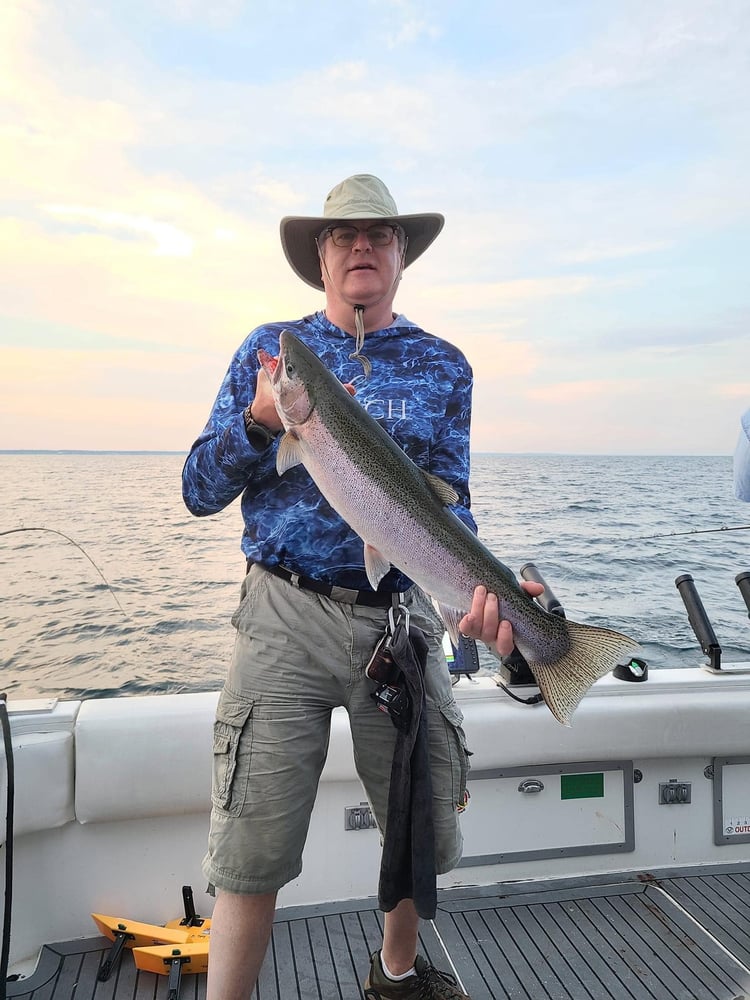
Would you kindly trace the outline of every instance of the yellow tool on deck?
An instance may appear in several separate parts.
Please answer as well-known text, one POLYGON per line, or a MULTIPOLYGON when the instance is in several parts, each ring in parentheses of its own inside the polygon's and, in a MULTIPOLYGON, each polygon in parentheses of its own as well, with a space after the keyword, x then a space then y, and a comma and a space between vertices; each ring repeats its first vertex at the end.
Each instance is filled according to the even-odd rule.
POLYGON ((200 938, 209 932, 211 924, 211 919, 202 917, 196 913, 193 899, 192 886, 182 886, 183 903, 185 916, 174 920, 168 921, 165 926, 169 928, 174 927, 186 928, 192 931, 191 940, 200 938))
POLYGON ((179 993, 179 984, 183 964, 190 967, 184 970, 194 973, 207 971, 209 939, 211 920, 195 913, 191 886, 182 886, 185 916, 170 921, 165 925, 155 925, 92 912, 92 918, 100 932, 113 943, 98 973, 98 981, 105 981, 110 977, 115 966, 125 948, 146 953, 135 958, 137 967, 147 971, 170 975, 169 998, 177 997, 179 993), (140 965, 139 961, 153 963, 140 965))
POLYGON ((169 975, 167 994, 167 1000, 178 1000, 182 974, 196 974, 208 972, 209 939, 207 935, 203 941, 193 941, 180 945, 159 945, 148 947, 133 948, 133 958, 138 969, 160 975, 169 975))
POLYGON ((93 913, 92 917, 99 931, 113 942, 112 946, 98 973, 98 981, 105 981, 109 978, 124 948, 130 948, 160 944, 175 945, 187 943, 190 939, 190 931, 186 928, 170 928, 129 920, 123 918, 93 913))

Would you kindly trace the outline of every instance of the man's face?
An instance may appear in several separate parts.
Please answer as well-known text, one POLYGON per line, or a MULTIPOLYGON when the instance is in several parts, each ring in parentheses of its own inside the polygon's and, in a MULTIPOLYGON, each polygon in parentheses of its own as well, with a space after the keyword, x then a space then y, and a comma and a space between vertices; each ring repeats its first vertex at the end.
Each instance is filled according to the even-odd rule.
POLYGON ((402 242, 393 226, 369 220, 354 221, 330 227, 318 240, 321 256, 321 272, 327 298, 365 305, 391 301, 395 296, 401 265, 402 242))

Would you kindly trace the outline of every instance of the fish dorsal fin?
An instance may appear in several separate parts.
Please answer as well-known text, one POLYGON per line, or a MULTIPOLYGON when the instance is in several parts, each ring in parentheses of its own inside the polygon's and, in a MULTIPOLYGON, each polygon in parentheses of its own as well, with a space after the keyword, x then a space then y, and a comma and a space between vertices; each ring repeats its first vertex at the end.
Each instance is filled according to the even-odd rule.
POLYGON ((291 468, 303 463, 303 460, 299 440, 289 432, 282 436, 279 446, 277 454, 276 466, 278 475, 280 476, 291 468))
POLYGON ((431 491, 443 504, 448 505, 458 504, 460 498, 456 490, 442 479, 434 474, 421 470, 428 487, 431 491))
POLYGON ((377 590, 379 583, 389 571, 391 567, 390 562, 375 548, 365 542, 364 551, 364 560, 367 577, 370 584, 373 590, 377 590))

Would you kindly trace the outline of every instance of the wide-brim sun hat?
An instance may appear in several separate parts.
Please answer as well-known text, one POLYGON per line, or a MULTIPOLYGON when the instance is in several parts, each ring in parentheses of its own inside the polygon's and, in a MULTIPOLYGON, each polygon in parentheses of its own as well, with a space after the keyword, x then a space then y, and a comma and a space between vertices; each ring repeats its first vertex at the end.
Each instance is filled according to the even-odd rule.
POLYGON ((291 267, 302 280, 317 289, 324 290, 316 240, 324 228, 334 222, 374 219, 401 225, 408 239, 403 267, 408 267, 424 252, 439 234, 444 224, 444 215, 436 213, 399 214, 394 200, 385 184, 377 177, 367 174, 358 174, 345 179, 330 191, 324 203, 323 215, 318 217, 288 216, 281 219, 280 230, 282 247, 291 267))

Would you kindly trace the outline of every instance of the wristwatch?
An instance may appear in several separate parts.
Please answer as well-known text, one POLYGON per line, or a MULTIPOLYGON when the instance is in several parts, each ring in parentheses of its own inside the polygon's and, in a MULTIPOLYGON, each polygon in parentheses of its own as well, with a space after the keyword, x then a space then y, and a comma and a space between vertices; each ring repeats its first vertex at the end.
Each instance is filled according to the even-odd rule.
POLYGON ((244 411, 244 423, 247 436, 249 443, 259 450, 267 449, 277 435, 264 425, 257 422, 253 419, 251 412, 251 404, 244 411))

